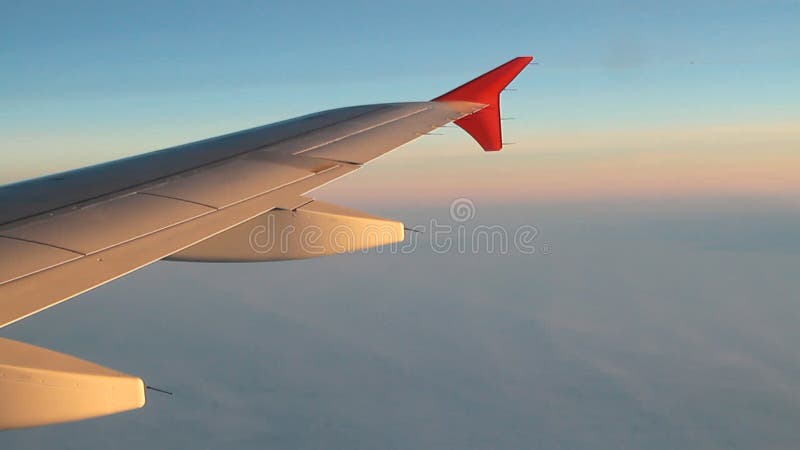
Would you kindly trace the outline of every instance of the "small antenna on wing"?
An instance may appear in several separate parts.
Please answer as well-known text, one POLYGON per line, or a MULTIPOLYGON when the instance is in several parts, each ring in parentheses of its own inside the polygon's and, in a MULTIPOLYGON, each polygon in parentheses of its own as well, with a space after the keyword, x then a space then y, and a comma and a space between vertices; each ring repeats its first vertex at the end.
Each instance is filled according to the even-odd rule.
POLYGON ((173 395, 173 393, 165 390, 161 389, 148 385, 146 385, 146 389, 151 390, 165 394, 171 396, 173 395))

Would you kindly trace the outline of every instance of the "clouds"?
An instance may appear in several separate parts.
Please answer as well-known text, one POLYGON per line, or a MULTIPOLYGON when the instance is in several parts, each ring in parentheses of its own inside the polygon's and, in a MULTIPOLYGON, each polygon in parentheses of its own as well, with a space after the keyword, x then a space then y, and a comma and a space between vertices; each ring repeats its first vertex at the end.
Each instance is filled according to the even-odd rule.
MULTIPOLYGON (((758 446, 765 435, 776 448, 795 442, 800 386, 797 382, 798 310, 796 304, 798 255, 771 247, 740 249, 729 236, 773 236, 790 244, 793 237, 772 233, 777 227, 794 228, 799 218, 781 205, 708 202, 693 208, 680 203, 625 205, 598 202, 578 204, 519 203, 503 206, 478 203, 475 222, 513 227, 523 222, 535 224, 553 252, 548 255, 439 254, 423 246, 410 255, 352 255, 293 262, 234 265, 161 263, 7 328, 3 335, 75 354, 145 378, 150 383, 177 392, 172 398, 152 395, 142 411, 88 422, 1 434, 0 444, 14 446, 60 445, 75 448, 208 447, 264 448, 486 448, 598 448, 717 448, 758 446), (709 244, 719 240, 729 242, 724 251, 709 244)), ((391 207, 411 225, 450 214, 446 202, 433 209, 391 207)))

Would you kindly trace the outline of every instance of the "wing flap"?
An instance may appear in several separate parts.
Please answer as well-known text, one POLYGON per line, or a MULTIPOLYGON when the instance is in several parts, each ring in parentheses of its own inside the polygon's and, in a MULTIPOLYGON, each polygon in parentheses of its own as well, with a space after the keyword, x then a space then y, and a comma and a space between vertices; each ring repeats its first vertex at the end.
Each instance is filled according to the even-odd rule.
POLYGON ((265 160, 245 157, 231 160, 219 165, 168 180, 164 184, 143 190, 144 193, 179 199, 209 206, 219 209, 277 188, 289 183, 314 175, 314 172, 265 160))
POLYGON ((55 217, 47 217, 3 232, 3 236, 54 246, 84 254, 89 254, 176 224, 213 211, 213 208, 179 200, 139 194, 134 194, 96 204, 55 217))
POLYGON ((37 243, 8 238, 0 237, 0 255, 14 255, 14 258, 6 257, 0 258, 0 284, 25 276, 29 274, 84 256, 78 253, 37 243))

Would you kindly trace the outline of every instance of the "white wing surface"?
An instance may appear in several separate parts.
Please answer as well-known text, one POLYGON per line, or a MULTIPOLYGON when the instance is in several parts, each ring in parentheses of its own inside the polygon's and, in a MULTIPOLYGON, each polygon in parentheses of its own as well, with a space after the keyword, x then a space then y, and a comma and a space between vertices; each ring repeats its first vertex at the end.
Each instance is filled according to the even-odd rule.
MULTIPOLYGON (((401 224, 307 198, 309 192, 358 169, 372 159, 454 120, 489 151, 501 148, 499 121, 499 92, 529 63, 532 58, 518 58, 433 101, 370 105, 336 109, 87 168, 0 187, 0 328, 164 258, 186 261, 258 261, 307 257, 338 253, 403 240, 401 224), (342 249, 331 241, 315 247, 318 253, 296 246, 278 254, 273 250, 264 251, 251 243, 254 227, 287 227, 302 223, 314 225, 328 235, 344 226, 360 232, 342 249), (363 231, 375 225, 390 230, 366 236, 363 231)), ((145 385, 137 378, 27 344, 1 339, 0 344, 0 428, 42 425, 103 415, 143 406, 145 385)))

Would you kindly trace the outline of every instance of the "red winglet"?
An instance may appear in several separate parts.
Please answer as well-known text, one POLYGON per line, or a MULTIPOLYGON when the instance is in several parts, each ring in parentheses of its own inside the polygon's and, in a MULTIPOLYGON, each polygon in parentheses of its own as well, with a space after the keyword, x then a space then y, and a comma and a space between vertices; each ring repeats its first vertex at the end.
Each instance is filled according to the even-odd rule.
POLYGON ((500 113, 500 93, 534 58, 530 56, 516 58, 441 96, 432 101, 466 101, 487 104, 488 106, 475 113, 457 120, 455 123, 467 132, 482 146, 485 151, 496 151, 502 149, 502 137, 500 113))

